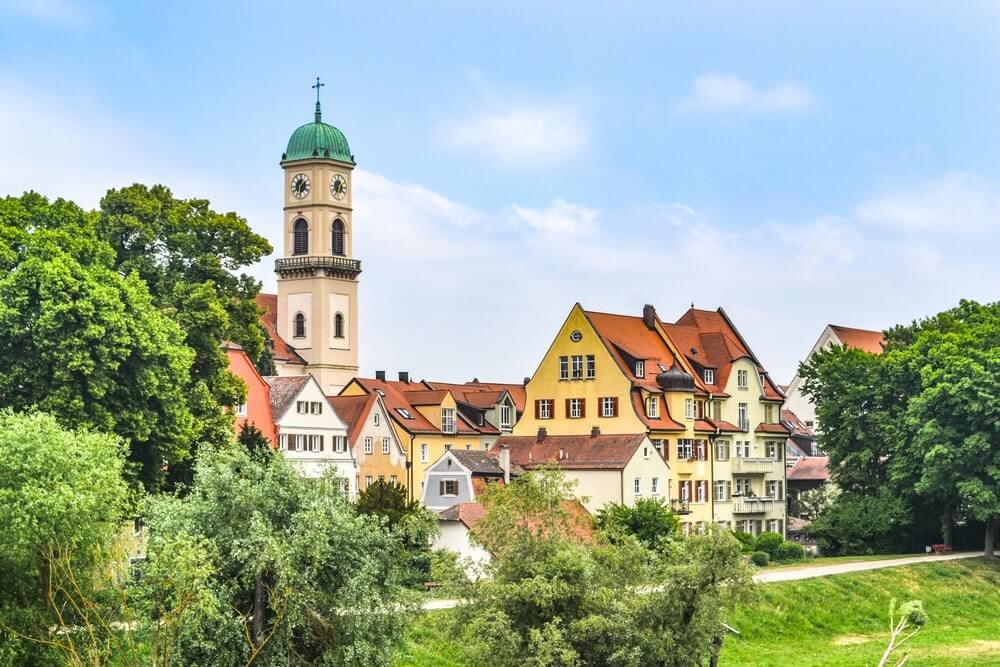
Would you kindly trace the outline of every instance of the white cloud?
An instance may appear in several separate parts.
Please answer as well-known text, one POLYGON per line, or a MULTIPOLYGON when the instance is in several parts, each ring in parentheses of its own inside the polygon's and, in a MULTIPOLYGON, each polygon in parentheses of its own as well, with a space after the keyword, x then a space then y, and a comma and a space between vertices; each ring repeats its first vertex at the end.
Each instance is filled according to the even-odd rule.
POLYGON ((39 22, 73 28, 82 27, 89 19, 90 10, 83 3, 70 0, 0 0, 0 12, 24 17, 39 22))
POLYGON ((947 174, 936 180, 876 197, 860 205, 856 212, 858 219, 864 222, 898 231, 928 232, 940 234, 953 234, 959 231, 974 231, 1000 227, 1000 188, 995 184, 973 174, 956 172, 947 174))
POLYGON ((700 75, 695 81, 692 93, 678 103, 677 110, 682 113, 692 113, 701 112, 714 113, 734 111, 747 112, 801 112, 813 106, 815 99, 811 91, 801 85, 790 82, 779 83, 769 88, 757 88, 751 83, 736 76, 714 73, 700 75))
POLYGON ((505 164, 546 164, 565 160, 577 156, 585 150, 588 142, 588 127, 578 110, 572 104, 528 104, 490 110, 450 124, 441 129, 441 136, 449 145, 481 154, 505 164))
POLYGON ((557 237, 566 236, 575 236, 591 234, 595 230, 598 214, 596 209, 573 204, 557 198, 550 206, 544 209, 534 209, 520 206, 516 204, 512 206, 517 221, 525 223, 534 230, 557 237))

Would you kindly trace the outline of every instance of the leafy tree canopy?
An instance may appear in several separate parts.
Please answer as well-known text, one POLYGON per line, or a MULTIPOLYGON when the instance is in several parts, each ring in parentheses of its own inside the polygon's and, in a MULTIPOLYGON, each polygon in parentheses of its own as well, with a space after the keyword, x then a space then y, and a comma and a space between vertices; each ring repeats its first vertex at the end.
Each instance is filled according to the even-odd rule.
POLYGON ((659 549, 678 535, 679 521, 663 500, 656 498, 641 498, 635 502, 634 506, 612 503, 601 509, 596 516, 596 526, 611 539, 623 535, 633 535, 648 548, 659 549))

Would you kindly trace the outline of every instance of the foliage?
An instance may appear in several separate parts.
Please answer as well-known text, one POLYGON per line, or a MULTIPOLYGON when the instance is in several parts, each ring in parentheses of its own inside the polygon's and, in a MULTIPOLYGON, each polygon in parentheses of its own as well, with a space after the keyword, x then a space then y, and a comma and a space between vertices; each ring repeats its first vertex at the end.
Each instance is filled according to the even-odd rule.
POLYGON ((776 560, 779 547, 784 540, 781 534, 773 532, 764 532, 756 539, 755 546, 755 550, 767 553, 771 560, 776 560))
POLYGON ((360 493, 356 502, 357 511, 362 514, 380 518, 391 532, 397 536, 403 546, 406 563, 407 584, 412 585, 421 585, 432 579, 432 562, 430 544, 438 529, 436 516, 417 502, 408 500, 406 487, 396 482, 377 479, 360 493))
POLYGON ((93 598, 98 571, 109 566, 113 538, 126 514, 128 494, 123 478, 124 450, 122 442, 116 437, 86 431, 70 431, 60 427, 55 418, 39 413, 24 415, 0 410, 0 591, 0 664, 44 664, 51 661, 60 639, 49 636, 49 627, 80 622, 81 610, 70 604, 76 593, 93 598), (75 572, 71 583, 65 574, 75 572))
POLYGON ((756 543, 756 538, 750 533, 742 531, 734 531, 733 534, 741 546, 742 551, 745 553, 749 553, 753 551, 756 543))
POLYGON ((851 494, 841 494, 824 514, 817 518, 807 529, 816 539, 821 551, 830 554, 844 554, 887 553, 900 550, 901 544, 905 538, 905 529, 912 519, 904 501, 884 490, 872 496, 858 496, 851 494))
POLYGON ((794 495, 791 499, 790 515, 812 520, 822 514, 830 505, 839 494, 839 490, 835 485, 826 483, 812 489, 802 491, 794 495))
POLYGON ((787 562, 800 561, 806 559, 806 553, 804 548, 801 544, 791 541, 785 540, 779 546, 776 551, 775 560, 782 562, 787 562))
POLYGON ((249 455, 254 459, 264 461, 268 460, 271 456, 275 455, 273 445, 262 433, 256 426, 249 422, 245 422, 241 428, 237 438, 238 443, 242 445, 249 455))
POLYGON ((761 567, 767 566, 771 560, 770 556, 767 552, 761 551, 754 551, 751 555, 751 562, 755 565, 761 567))
POLYGON ((603 532, 608 539, 614 540, 624 535, 632 535, 648 548, 655 549, 661 548, 678 535, 679 523, 676 517, 661 498, 641 498, 632 506, 611 502, 598 512, 595 523, 598 529, 603 532))
MULTIPOLYGON (((897 608, 895 597, 890 602, 889 614, 890 636, 889 642, 879 663, 879 667, 886 667, 892 654, 905 642, 917 635, 926 623, 927 617, 921 600, 911 600, 898 607, 898 621, 896 617, 897 608)), ((903 658, 897 663, 897 667, 904 665, 909 658, 909 654, 904 654, 903 658)))
POLYGON ((648 549, 635 537, 618 534, 613 542, 581 530, 574 514, 566 509, 572 490, 558 471, 548 470, 521 476, 509 486, 493 488, 483 496, 485 514, 472 533, 493 555, 486 577, 468 585, 469 604, 457 610, 457 626, 474 655, 474 664, 511 665, 689 665, 706 661, 722 639, 724 614, 751 591, 751 575, 740 554, 739 543, 727 532, 713 526, 707 534, 667 543, 662 554, 648 549))
MULTIPOLYGON (((204 448, 199 456, 190 493, 184 498, 166 496, 152 500, 149 509, 149 568, 156 572, 195 571, 205 564, 211 568, 197 600, 174 625, 174 654, 180 664, 283 664, 294 663, 387 665, 401 634, 403 616, 409 611, 410 597, 404 590, 399 538, 370 517, 358 515, 342 495, 342 480, 332 476, 316 480, 303 479, 284 458, 276 455, 265 461, 252 459, 242 447, 204 448)), ((150 599, 170 597, 171 580, 148 577, 150 599)), ((153 627, 172 606, 158 605, 148 627, 153 627)))

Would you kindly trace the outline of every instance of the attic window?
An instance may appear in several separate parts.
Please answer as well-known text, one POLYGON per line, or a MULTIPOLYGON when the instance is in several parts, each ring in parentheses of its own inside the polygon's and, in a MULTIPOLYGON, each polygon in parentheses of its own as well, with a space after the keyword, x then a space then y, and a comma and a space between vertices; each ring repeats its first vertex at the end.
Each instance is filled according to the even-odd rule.
POLYGON ((635 363, 635 376, 638 378, 645 378, 645 364, 643 360, 637 360, 635 363))
POLYGON ((397 413, 398 413, 405 419, 410 420, 414 419, 412 415, 407 409, 403 408, 396 408, 397 413))
POLYGON ((704 369, 703 374, 703 379, 706 384, 715 384, 715 371, 712 369, 704 369))

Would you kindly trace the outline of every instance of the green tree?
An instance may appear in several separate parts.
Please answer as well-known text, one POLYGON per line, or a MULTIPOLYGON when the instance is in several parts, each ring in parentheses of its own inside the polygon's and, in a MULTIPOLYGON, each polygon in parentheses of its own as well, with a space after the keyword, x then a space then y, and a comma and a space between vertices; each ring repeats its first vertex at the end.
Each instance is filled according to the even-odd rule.
POLYGON ((0 591, 0 664, 55 664, 62 639, 49 633, 49 627, 72 624, 80 620, 79 610, 69 604, 73 588, 90 598, 97 597, 94 582, 97 570, 108 565, 113 539, 127 513, 128 490, 122 475, 125 459, 123 443, 117 437, 90 432, 65 430, 52 415, 20 414, 0 410, 0 591), (60 574, 68 568, 77 572, 73 587, 69 586, 60 574))
MULTIPOLYGON (((359 515, 343 496, 341 480, 333 476, 316 480, 303 479, 281 455, 264 462, 250 457, 243 447, 204 447, 199 455, 190 492, 183 498, 166 496, 151 500, 147 522, 150 532, 149 567, 170 573, 175 553, 188 554, 189 550, 170 550, 180 537, 206 551, 210 565, 204 600, 188 608, 183 622, 176 625, 173 649, 179 664, 320 664, 387 665, 402 636, 403 620, 412 602, 402 583, 405 575, 399 556, 402 546, 396 536, 373 519, 359 515)), ((165 597, 155 589, 148 594, 153 599, 165 597)), ((152 617, 149 626, 155 628, 160 618, 152 617)))
POLYGON ((631 535, 635 537, 648 548, 659 549, 678 535, 679 521, 663 500, 656 498, 641 498, 632 506, 611 502, 598 512, 595 522, 598 528, 611 539, 623 535, 631 535))
POLYGON ((438 529, 436 516, 417 502, 407 500, 407 488, 397 482, 377 479, 360 493, 356 502, 356 507, 359 513, 378 518, 400 541, 404 549, 406 580, 409 585, 422 585, 432 578, 432 556, 430 544, 438 529))

